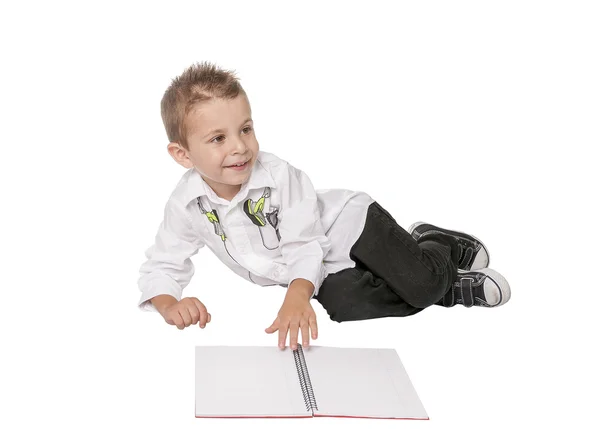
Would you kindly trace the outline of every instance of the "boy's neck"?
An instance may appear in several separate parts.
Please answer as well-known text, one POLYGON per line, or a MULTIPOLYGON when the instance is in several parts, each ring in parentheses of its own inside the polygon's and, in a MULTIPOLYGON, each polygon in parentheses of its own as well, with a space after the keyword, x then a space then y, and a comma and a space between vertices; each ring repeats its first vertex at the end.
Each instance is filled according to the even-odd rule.
POLYGON ((217 196, 230 202, 240 191, 242 186, 241 184, 236 185, 232 185, 215 182, 205 177, 201 173, 201 176, 206 184, 210 187, 217 196))
POLYGON ((216 195, 225 200, 230 201, 238 194, 241 188, 241 185, 237 185, 234 187, 227 185, 228 186, 224 189, 215 190, 214 187, 211 186, 216 195))

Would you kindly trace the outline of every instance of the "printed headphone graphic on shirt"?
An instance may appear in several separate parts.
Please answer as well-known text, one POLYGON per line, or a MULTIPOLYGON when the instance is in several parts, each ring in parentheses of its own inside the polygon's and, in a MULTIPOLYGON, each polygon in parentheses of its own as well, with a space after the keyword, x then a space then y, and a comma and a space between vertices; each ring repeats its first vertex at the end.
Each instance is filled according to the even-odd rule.
POLYGON ((210 223, 214 224, 215 233, 221 237, 222 241, 226 241, 226 236, 221 226, 216 210, 208 211, 203 207, 200 197, 197 197, 197 202, 200 209, 203 214, 206 215, 210 223))
MULTIPOLYGON (((278 225, 278 219, 277 215, 279 210, 275 206, 271 212, 264 214, 263 212, 265 200, 266 198, 270 198, 270 188, 266 187, 262 195, 257 202, 251 199, 247 199, 244 203, 243 210, 254 224, 260 227, 264 227, 269 223, 275 231, 278 243, 280 240, 280 235, 277 227, 278 225)), ((265 247, 269 248, 264 242, 264 236, 263 238, 263 243, 265 247)), ((262 237, 262 230, 259 230, 262 237)))
MULTIPOLYGON (((269 187, 266 187, 261 197, 256 202, 249 198, 243 203, 243 210, 249 218, 259 229, 263 244, 267 249, 272 250, 276 249, 281 238, 278 229, 278 219, 277 215, 280 210, 274 206, 272 211, 265 214, 264 211, 265 200, 271 196, 269 187), (265 235, 267 235, 267 240, 270 244, 265 243, 265 235), (265 231, 264 227, 267 227, 268 231, 265 231), (271 235, 274 230, 275 236, 271 235)), ((207 216, 209 222, 213 224, 214 228, 215 234, 220 236, 223 242, 227 239, 226 235, 220 223, 216 209, 209 211, 203 207, 200 197, 197 197, 197 203, 202 213, 207 216)))

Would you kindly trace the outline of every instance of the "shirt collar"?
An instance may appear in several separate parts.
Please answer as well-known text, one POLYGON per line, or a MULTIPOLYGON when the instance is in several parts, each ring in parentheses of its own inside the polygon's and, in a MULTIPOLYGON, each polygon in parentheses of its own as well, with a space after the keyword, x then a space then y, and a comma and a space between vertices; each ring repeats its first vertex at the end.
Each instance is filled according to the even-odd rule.
MULTIPOLYGON (((244 198, 247 194, 249 190, 267 187, 276 188, 275 182, 270 173, 257 157, 254 163, 251 174, 248 180, 242 184, 241 189, 231 202, 233 202, 239 198, 244 198)), ((221 199, 209 186, 196 169, 192 168, 189 176, 186 197, 186 204, 198 197, 205 195, 217 204, 221 199)))

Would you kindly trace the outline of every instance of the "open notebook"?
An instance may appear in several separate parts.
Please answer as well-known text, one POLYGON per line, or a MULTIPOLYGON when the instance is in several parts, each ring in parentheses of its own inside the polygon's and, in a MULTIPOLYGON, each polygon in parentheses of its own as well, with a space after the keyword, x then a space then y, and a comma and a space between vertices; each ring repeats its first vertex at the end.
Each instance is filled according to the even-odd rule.
POLYGON ((345 348, 314 346, 304 350, 299 344, 296 352, 288 347, 283 351, 276 347, 238 346, 197 346, 195 364, 195 417, 319 417, 323 416, 412 419, 429 419, 404 368, 395 349, 356 348, 345 348))

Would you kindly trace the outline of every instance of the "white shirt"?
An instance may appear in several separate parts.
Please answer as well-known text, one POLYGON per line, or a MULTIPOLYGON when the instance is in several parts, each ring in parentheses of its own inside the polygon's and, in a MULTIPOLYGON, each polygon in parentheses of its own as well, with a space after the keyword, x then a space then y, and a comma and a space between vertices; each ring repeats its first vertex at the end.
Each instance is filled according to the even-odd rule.
POLYGON ((364 192, 341 189, 315 190, 308 176, 285 161, 270 153, 259 151, 249 178, 230 202, 219 197, 195 169, 189 169, 180 180, 165 206, 164 215, 153 245, 144 252, 148 260, 141 265, 138 285, 142 293, 138 306, 144 310, 155 310, 149 299, 166 293, 180 300, 183 288, 188 285, 195 271, 191 258, 200 249, 206 246, 230 269, 245 279, 261 286, 281 285, 286 287, 296 278, 308 279, 315 287, 313 296, 317 294, 326 275, 356 266, 349 256, 350 248, 360 236, 365 223, 367 210, 373 199, 364 192))

